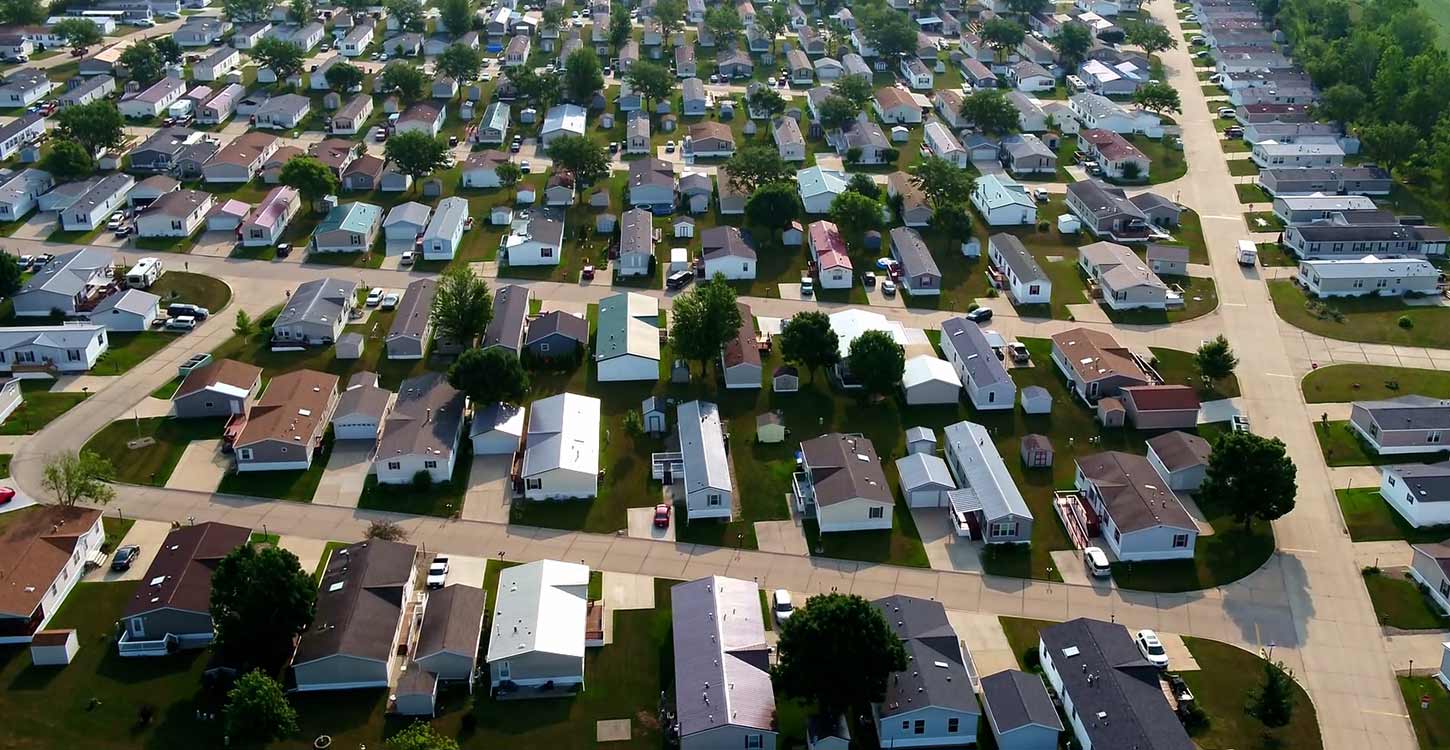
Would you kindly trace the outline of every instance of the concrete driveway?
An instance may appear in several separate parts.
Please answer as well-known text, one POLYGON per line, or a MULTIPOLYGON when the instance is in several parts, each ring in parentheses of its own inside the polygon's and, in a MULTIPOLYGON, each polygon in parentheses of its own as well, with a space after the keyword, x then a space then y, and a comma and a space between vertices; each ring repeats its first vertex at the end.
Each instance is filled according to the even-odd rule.
POLYGON ((470 469, 461 517, 465 520, 499 523, 507 523, 509 519, 509 477, 512 457, 505 455, 475 455, 470 469))
POLYGON ((118 573, 110 571, 109 560, 104 565, 89 572, 84 580, 91 582, 133 581, 142 579, 171 529, 169 524, 156 521, 137 520, 133 526, 118 546, 134 544, 140 546, 140 555, 128 570, 118 573))
POLYGON ((654 526, 654 507, 649 507, 627 509, 627 534, 633 538, 676 541, 676 513, 672 512, 670 516, 668 527, 662 529, 654 526))
POLYGON ((642 575, 604 571, 602 578, 602 593, 605 604, 610 610, 641 609, 652 609, 655 605, 653 577, 642 575))
POLYGON ((300 566, 303 571, 310 573, 315 570, 321 561, 327 542, 322 540, 297 536, 279 535, 278 546, 291 552, 298 557, 300 566))
POLYGON ((1019 669, 1018 659, 1006 637, 997 616, 988 614, 955 610, 947 610, 947 617, 971 657, 974 681, 1007 669, 1019 669))
POLYGON ((221 451, 223 441, 219 439, 193 441, 188 444, 165 486, 170 489, 181 489, 205 492, 215 492, 231 464, 231 457, 221 451))
POLYGON ((931 568, 935 570, 960 571, 981 571, 980 546, 969 539, 958 536, 953 528, 946 508, 917 508, 911 510, 913 519, 918 529, 931 568))
POLYGON ((313 503, 343 507, 356 507, 365 482, 372 466, 371 459, 375 445, 374 441, 360 440, 345 440, 335 442, 327 465, 313 499, 313 503))
POLYGON ((478 587, 482 586, 487 559, 480 557, 462 556, 449 553, 449 570, 445 579, 445 585, 462 584, 478 587))

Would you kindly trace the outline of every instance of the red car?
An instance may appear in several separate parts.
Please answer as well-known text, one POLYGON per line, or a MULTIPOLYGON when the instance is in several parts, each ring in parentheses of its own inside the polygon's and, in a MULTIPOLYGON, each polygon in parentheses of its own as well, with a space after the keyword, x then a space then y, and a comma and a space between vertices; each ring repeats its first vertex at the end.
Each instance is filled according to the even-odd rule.
POLYGON ((581 276, 583 280, 593 280, 596 274, 595 269, 592 265, 584 265, 581 276))
POLYGON ((670 522, 671 506, 668 504, 660 504, 655 506, 655 512, 653 522, 654 527, 662 529, 668 528, 670 522))
POLYGON ((16 494, 14 489, 7 487, 0 487, 0 505, 6 504, 13 500, 16 494))

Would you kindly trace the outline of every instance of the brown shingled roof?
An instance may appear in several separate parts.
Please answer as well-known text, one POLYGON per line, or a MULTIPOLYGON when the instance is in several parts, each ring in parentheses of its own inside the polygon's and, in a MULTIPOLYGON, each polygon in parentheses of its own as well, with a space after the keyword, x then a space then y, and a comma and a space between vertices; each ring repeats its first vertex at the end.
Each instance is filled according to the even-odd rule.
POLYGON ((34 613, 49 588, 69 562, 76 549, 79 538, 96 524, 101 515, 98 509, 44 505, 16 512, 6 519, 8 523, 0 533, 0 613, 28 618, 34 613))
POLYGON ((205 613, 209 611, 212 574, 220 560, 237 547, 246 543, 250 535, 250 529, 216 522, 204 522, 175 529, 168 534, 127 606, 124 617, 132 617, 163 608, 205 613))

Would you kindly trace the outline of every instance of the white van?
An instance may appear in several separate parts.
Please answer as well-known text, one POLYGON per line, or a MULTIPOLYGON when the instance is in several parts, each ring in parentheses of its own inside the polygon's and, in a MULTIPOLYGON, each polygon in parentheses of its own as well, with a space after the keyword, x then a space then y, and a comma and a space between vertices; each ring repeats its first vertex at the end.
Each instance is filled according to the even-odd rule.
POLYGON ((1236 257, 1238 264, 1242 266, 1255 266, 1257 263, 1257 247, 1252 241, 1246 240, 1241 240, 1237 242, 1238 247, 1236 257))
POLYGON ((1111 576, 1111 569, 1107 556, 1100 547, 1090 546, 1084 549, 1084 562, 1090 576, 1097 578, 1106 578, 1111 576))
POLYGON ((138 289, 145 289, 150 287, 159 277, 163 271, 163 265, 161 259, 154 257, 146 257, 141 259, 127 272, 126 281, 128 287, 138 289))

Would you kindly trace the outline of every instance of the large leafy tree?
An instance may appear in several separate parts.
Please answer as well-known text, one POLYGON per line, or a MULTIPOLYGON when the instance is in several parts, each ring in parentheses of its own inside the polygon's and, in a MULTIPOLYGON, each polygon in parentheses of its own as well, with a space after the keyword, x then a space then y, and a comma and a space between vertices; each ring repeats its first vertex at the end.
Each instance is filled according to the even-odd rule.
POLYGON ((1252 691, 1249 697, 1248 712, 1268 727, 1281 727, 1287 725, 1292 717, 1294 705, 1292 679, 1282 663, 1274 663, 1265 661, 1263 682, 1260 687, 1252 691))
POLYGON ((571 52, 566 61, 565 84, 570 97, 577 102, 587 102, 594 94, 603 90, 604 82, 601 65, 597 55, 590 47, 585 46, 571 52))
POLYGON ((626 78, 632 90, 639 93, 648 103, 669 99, 675 87, 675 79, 668 69, 656 63, 640 60, 631 66, 626 78))
POLYGON ((455 388, 464 393, 476 404, 490 404, 494 403, 523 404, 527 398, 530 387, 530 377, 515 353, 503 347, 492 347, 486 350, 474 348, 464 351, 447 371, 448 382, 455 388))
POLYGON ((267 20, 275 3, 275 0, 223 0, 222 7, 228 19, 235 23, 252 23, 267 20))
POLYGON ((1276 438, 1268 438, 1244 431, 1227 433, 1220 437, 1213 448, 1204 481, 1200 489, 1200 503, 1223 509, 1244 525, 1245 532, 1251 530, 1253 520, 1273 521, 1293 510, 1297 493, 1296 468, 1291 458, 1287 456, 1284 443, 1276 438))
POLYGON ((446 141, 418 131, 410 131, 396 134, 388 139, 385 146, 385 155, 387 160, 395 163, 400 171, 417 180, 447 166, 449 158, 449 148, 446 141))
POLYGON ((325 78, 328 84, 334 91, 345 92, 350 92, 361 86, 365 79, 365 73, 359 68, 349 63, 339 62, 328 69, 325 74, 325 78))
POLYGON ((169 36, 159 36, 151 38, 151 43, 160 55, 163 61, 167 63, 177 64, 182 62, 184 55, 179 43, 173 38, 169 36))
POLYGON ((162 57, 154 45, 143 39, 121 53, 118 59, 119 64, 129 72, 131 78, 143 86, 149 85, 157 81, 163 76, 165 65, 162 57))
POLYGON ((917 39, 918 28, 906 15, 881 5, 873 5, 864 15, 858 14, 858 22, 868 43, 876 50, 879 55, 890 62, 902 55, 915 50, 917 39))
POLYGON ((847 189, 876 200, 880 200, 882 196, 881 186, 876 183, 869 174, 861 172, 856 172, 851 175, 847 182, 847 189))
POLYGON ((302 24, 310 22, 313 17, 315 10, 315 5, 313 0, 291 0, 288 4, 288 17, 293 23, 302 24))
POLYGON ((64 37, 67 44, 73 48, 81 48, 101 43, 103 36, 99 28, 94 22, 88 19, 76 17, 62 20, 52 26, 51 31, 64 37))
POLYGON ((384 6, 392 17, 396 18, 401 29, 414 32, 423 32, 426 28, 426 22, 423 5, 419 0, 386 0, 384 6))
POLYGON ((97 100, 86 104, 70 106, 59 110, 55 117, 59 135, 64 139, 78 143, 87 149, 87 153, 93 156, 101 149, 120 145, 124 138, 124 118, 111 100, 97 100))
POLYGON ((530 103, 535 108, 543 110, 558 102, 563 92, 563 82, 559 75, 553 72, 540 72, 526 68, 509 73, 509 79, 517 90, 519 98, 530 103))
POLYGON ((1007 18, 999 17, 988 20, 983 26, 980 35, 982 40, 999 53, 1005 50, 1012 50, 1022 43, 1025 37, 1025 29, 1019 24, 1007 18))
POLYGON ((843 98, 850 102, 859 110, 864 109, 874 96, 872 82, 867 78, 857 75, 839 77, 831 87, 834 94, 843 98))
POLYGON ((78 452, 67 452, 48 457, 43 470, 42 487, 55 498, 57 506, 72 507, 82 501, 103 505, 115 497, 114 489, 107 483, 114 477, 114 469, 109 460, 90 450, 82 450, 78 452))
POLYGON ((228 740, 267 742, 282 739, 298 731, 296 710, 290 705, 280 683, 261 670, 253 670, 241 676, 228 691, 225 719, 228 740))
POLYGON ((755 24, 758 30, 770 40, 770 51, 773 55, 776 49, 777 39, 781 32, 787 28, 789 21, 784 3, 771 3, 757 9, 755 24))
POLYGON ((87 152, 86 147, 74 141, 66 140, 58 140, 52 146, 50 151, 41 159, 40 168, 61 181, 72 181, 84 178, 94 172, 96 166, 91 154, 87 152))
POLYGON ((922 190, 934 208, 960 204, 970 194, 973 187, 973 180, 967 172, 943 158, 932 156, 921 160, 912 169, 911 182, 922 190))
POLYGON ((332 170, 313 157, 298 155, 288 160, 280 170, 279 181, 284 185, 294 188, 315 210, 323 197, 330 195, 334 195, 338 192, 340 184, 332 170))
POLYGON ((1007 134, 1020 130, 1020 114, 1007 97, 1004 91, 997 89, 979 89, 964 98, 960 110, 961 116, 971 122, 984 132, 998 134, 1007 134))
POLYGON ((726 161, 725 167, 730 176, 731 187, 739 192, 748 193, 763 185, 788 179, 794 176, 795 170, 782 159, 775 147, 761 144, 742 147, 726 161))
POLYGON ((465 33, 471 28, 473 15, 471 3, 467 0, 441 0, 439 5, 440 11, 440 20, 447 29, 449 33, 456 37, 465 33))
POLYGON ((860 384, 863 392, 869 395, 884 396, 894 391, 899 384, 904 373, 905 358, 903 348, 888 333, 881 331, 866 331, 852 341, 848 351, 847 367, 860 384))
POLYGON ((1368 100, 1363 90, 1351 83, 1339 83, 1323 91, 1315 108, 1316 114, 1324 119, 1346 125, 1360 118, 1368 100))
POLYGON ((762 115, 768 119, 784 112, 787 106, 786 100, 775 90, 769 87, 761 85, 751 89, 746 97, 746 103, 753 116, 762 115))
POLYGON ((388 738, 386 745, 387 750, 458 750, 459 746, 456 740, 440 733, 428 723, 423 721, 415 721, 412 725, 388 738))
POLYGON ((1215 338, 1201 344, 1195 355, 1195 362, 1202 377, 1211 382, 1216 382, 1232 376, 1238 364, 1238 360, 1226 338, 1221 334, 1215 338))
POLYGON ((47 4, 37 0, 2 0, 0 4, 0 22, 9 25, 39 25, 45 21, 49 13, 47 4))
POLYGON ((1149 54, 1153 54, 1177 47, 1177 39, 1161 24, 1151 22, 1139 21, 1126 24, 1125 29, 1125 38, 1128 43, 1139 47, 1149 54))
POLYGON ((249 544, 234 549, 218 563, 212 575, 210 613, 217 630, 216 647, 232 663, 271 669, 283 664, 291 653, 295 639, 312 623, 316 598, 315 583, 293 553, 278 546, 257 547, 249 544))
POLYGON ((884 226, 883 205, 880 201, 850 190, 845 190, 832 201, 828 215, 831 221, 837 225, 849 245, 858 246, 865 232, 873 230, 881 230, 884 226))
POLYGON ((8 253, 0 254, 0 295, 9 297, 19 290, 23 273, 15 256, 8 253))
POLYGON ((778 338, 781 348, 782 359, 797 365, 812 374, 823 368, 834 366, 840 361, 839 341, 826 312, 810 310, 797 313, 785 322, 778 338))
POLYGON ((440 277, 430 315, 438 337, 468 347, 485 332, 492 317, 492 298, 486 281, 480 277, 466 264, 449 270, 440 277))
POLYGON ((585 184, 590 184, 609 175, 609 156, 603 145, 595 142, 584 136, 561 136, 551 141, 547 148, 547 154, 557 167, 572 172, 576 178, 585 184))
POLYGON ((1007 9, 1018 15, 1021 19, 1025 21, 1027 16, 1039 12, 1045 11, 1053 7, 1050 0, 1007 0, 1007 9))
POLYGON ((1365 125, 1358 130, 1366 154, 1389 169, 1394 170, 1409 162, 1419 149, 1421 144, 1418 131, 1412 125, 1402 122, 1385 122, 1365 125))
POLYGON ((743 24, 738 13, 733 5, 726 3, 714 5, 707 10, 704 22, 704 27, 715 39, 717 45, 723 46, 734 42, 743 30, 743 24))
POLYGON ((629 9, 622 3, 612 5, 610 19, 609 36, 611 47, 617 51, 628 42, 632 34, 632 21, 629 15, 629 9))
POLYGON ((817 112, 822 127, 828 130, 835 130, 844 128, 854 120, 860 112, 860 108, 845 98, 835 94, 830 94, 818 106, 817 112))
POLYGON ((782 228, 787 226, 798 217, 801 208, 797 186, 793 181, 776 181, 761 186, 750 193, 745 205, 745 215, 752 224, 773 228, 782 228))
POLYGON ((718 358, 723 345, 736 335, 743 321, 736 301, 736 293, 718 272, 714 278, 675 298, 671 308, 670 331, 671 339, 677 353, 689 360, 699 362, 703 372, 708 363, 718 358))
POLYGON ((428 96, 430 81, 428 76, 414 64, 403 61, 393 61, 388 63, 381 73, 382 91, 396 94, 403 102, 412 103, 428 96))
POLYGON ((261 40, 249 51, 250 55, 262 65, 271 69, 276 74, 278 81, 286 81, 302 70, 307 55, 300 45, 284 40, 269 37, 261 40))
POLYGON ((670 36, 683 27, 685 8, 684 0, 656 0, 654 14, 660 24, 667 44, 670 36))
POLYGON ((1062 66, 1069 70, 1076 70, 1078 66, 1086 60, 1088 52, 1092 49, 1093 37, 1091 31, 1085 24, 1077 21, 1072 21, 1061 25, 1058 34, 1050 39, 1050 44, 1057 53, 1062 66))
POLYGON ((780 625, 777 648, 778 658, 773 674, 775 685, 786 695, 814 706, 816 713, 828 716, 842 714, 853 715, 882 700, 891 674, 908 668, 905 649, 880 610, 861 596, 834 593, 814 596, 780 625))
POLYGON ((461 82, 474 80, 478 77, 482 64, 482 57, 479 51, 465 44, 455 43, 446 48, 438 58, 437 65, 440 72, 461 82))
POLYGON ((1133 101, 1144 109, 1158 113, 1182 111, 1181 100, 1178 90, 1168 83, 1156 81, 1150 81, 1141 85, 1133 94, 1133 101))

